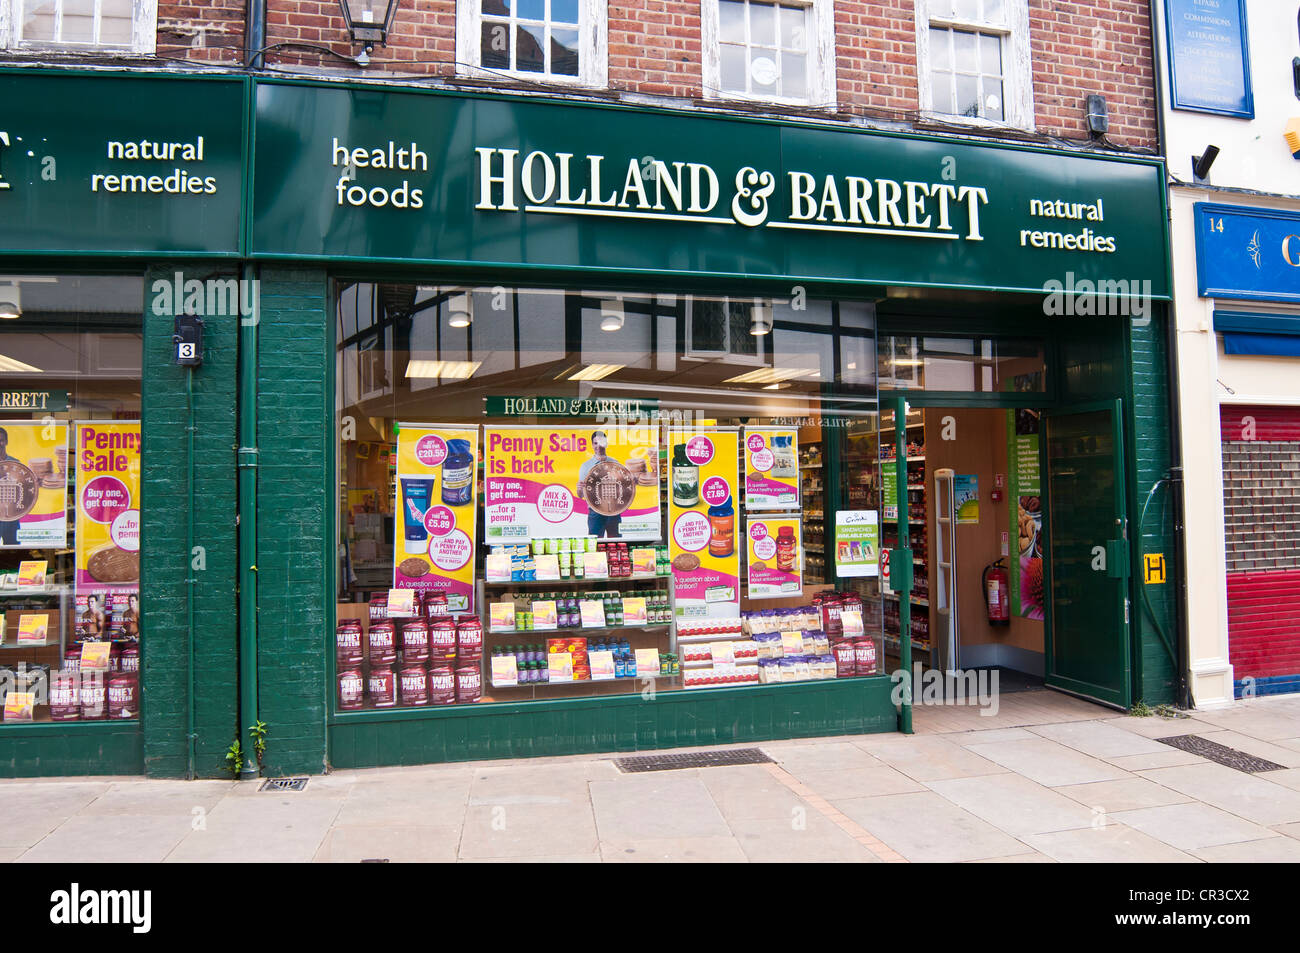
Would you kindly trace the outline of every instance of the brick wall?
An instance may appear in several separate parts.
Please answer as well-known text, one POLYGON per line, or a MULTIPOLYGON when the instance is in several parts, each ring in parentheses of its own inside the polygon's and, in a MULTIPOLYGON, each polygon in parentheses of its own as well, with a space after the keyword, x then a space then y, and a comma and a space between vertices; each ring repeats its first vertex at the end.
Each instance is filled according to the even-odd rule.
MULTIPOLYGON (((1148 0, 1028 0, 1036 133, 1049 137, 1087 141, 1083 101, 1090 92, 1105 95, 1110 107, 1110 144, 1122 148, 1155 149, 1157 135, 1148 0)), ((904 123, 916 121, 919 104, 915 40, 915 0, 835 0, 837 106, 827 116, 865 116, 904 123)), ((612 91, 667 97, 681 105, 702 99, 700 0, 616 0, 608 6, 609 86, 612 91)), ((376 49, 365 75, 454 76, 456 69, 456 0, 402 0, 388 47, 376 49)), ((339 5, 331 0, 268 0, 267 25, 268 65, 358 73, 341 59, 293 46, 312 43, 349 57, 359 49, 348 41, 339 5)), ((235 65, 242 59, 244 0, 185 1, 159 4, 159 55, 235 65)), ((760 103, 743 108, 767 112, 760 103)))
POLYGON ((261 316, 258 351, 258 649, 259 715, 269 728, 266 767, 270 774, 320 772, 324 768, 327 679, 326 654, 332 544, 326 531, 335 502, 328 492, 334 481, 329 395, 334 369, 328 325, 328 282, 322 270, 263 268, 261 274, 261 316))
MULTIPOLYGON (((152 776, 180 777, 187 771, 188 643, 186 582, 192 556, 185 543, 188 494, 185 377, 190 372, 171 363, 172 315, 145 307, 142 408, 143 466, 142 507, 142 711, 145 771, 152 776)), ((236 411, 237 319, 216 317, 206 320, 204 365, 193 372, 195 417, 194 543, 204 548, 206 567, 195 573, 195 683, 196 774, 201 777, 228 776, 223 758, 237 731, 236 502, 236 411)), ((176 271, 201 280, 215 275, 211 267, 176 263, 152 269, 146 276, 146 303, 151 301, 154 280, 171 281, 176 271)))

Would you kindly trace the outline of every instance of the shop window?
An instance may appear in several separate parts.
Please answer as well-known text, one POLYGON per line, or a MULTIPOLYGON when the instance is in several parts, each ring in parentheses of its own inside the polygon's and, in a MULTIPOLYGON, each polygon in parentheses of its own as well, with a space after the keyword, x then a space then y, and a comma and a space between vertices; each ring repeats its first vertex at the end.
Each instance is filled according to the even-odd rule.
POLYGON ((1004 124, 1032 130, 1033 116, 1027 0, 917 0, 916 30, 919 91, 922 112, 948 120, 977 124, 1004 124))
POLYGON ((885 672, 882 606, 878 579, 880 478, 874 363, 874 307, 870 302, 439 284, 349 282, 338 285, 336 327, 340 391, 336 670, 338 711, 520 701, 877 675, 885 672), (858 516, 838 539, 836 514, 848 510, 858 516), (388 372, 361 380, 367 362, 388 372))
POLYGON ((879 348, 879 376, 881 389, 920 389, 933 391, 994 393, 1010 391, 1043 393, 1047 387, 1045 349, 1043 341, 1016 339, 950 336, 883 336, 879 348))
POLYGON ((749 0, 702 0, 704 94, 712 98, 747 99, 831 107, 835 103, 833 10, 829 0, 806 2, 762 3, 749 0))
POLYGON ((603 0, 465 0, 457 5, 458 60, 473 74, 502 74, 515 77, 604 87, 607 82, 607 8, 603 0))
POLYGON ((141 441, 140 428, 142 278, 136 277, 25 275, 0 275, 0 697, 5 726, 17 723, 135 718, 138 712, 141 626, 139 595, 141 441))
POLYGON ((156 42, 157 0, 0 0, 0 46, 15 50, 53 50, 75 52, 154 53, 156 42))

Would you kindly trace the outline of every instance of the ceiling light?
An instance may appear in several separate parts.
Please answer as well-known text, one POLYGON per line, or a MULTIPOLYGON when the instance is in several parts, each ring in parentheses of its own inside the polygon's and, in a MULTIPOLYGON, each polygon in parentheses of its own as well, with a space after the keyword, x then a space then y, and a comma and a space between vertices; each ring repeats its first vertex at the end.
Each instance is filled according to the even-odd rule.
POLYGON ((621 364, 592 364, 570 375, 567 379, 577 381, 593 381, 600 380, 616 372, 625 366, 621 364))
POLYGON ((811 368, 772 368, 764 367, 722 381, 725 383, 752 384, 767 384, 802 378, 815 378, 820 377, 820 370, 811 368))
POLYGON ((468 379, 476 372, 481 365, 480 361, 409 360, 405 375, 408 378, 435 379, 468 379))
POLYGON ((788 389, 791 385, 787 382, 777 382, 764 386, 763 389, 768 390, 777 390, 788 389))
POLYGON ((620 331, 625 325, 625 314, 621 299, 614 298, 601 301, 601 317, 600 330, 609 332, 620 331))
POLYGON ((468 293, 460 293, 447 298, 447 307, 449 315, 449 326, 455 328, 461 328, 468 327, 473 321, 473 303, 471 297, 468 293))
POLYGON ((18 284, 2 284, 0 288, 0 319, 12 320, 21 317, 22 313, 20 292, 18 284))
POLYGON ((4 355, 0 355, 0 371, 19 373, 41 373, 41 369, 22 362, 4 355))
POLYGON ((755 303, 751 309, 751 323, 750 334, 756 336, 762 336, 771 332, 773 323, 773 311, 771 303, 760 299, 755 299, 755 303))

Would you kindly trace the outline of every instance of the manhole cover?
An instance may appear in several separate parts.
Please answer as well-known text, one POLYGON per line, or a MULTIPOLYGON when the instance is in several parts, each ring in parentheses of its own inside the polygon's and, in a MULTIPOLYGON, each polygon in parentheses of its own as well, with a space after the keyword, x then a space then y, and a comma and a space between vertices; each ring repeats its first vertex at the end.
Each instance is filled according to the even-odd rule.
POLYGON ((666 755, 656 755, 615 759, 615 764, 623 773, 633 773, 706 767, 770 763, 775 762, 756 747, 728 750, 696 752, 666 755))
POLYGON ((1162 743, 1203 757, 1214 762, 1248 773, 1254 773, 1284 769, 1283 766, 1193 734, 1188 734, 1155 739, 1162 743))
POLYGON ((271 792, 300 791, 304 790, 308 781, 307 777, 299 778, 283 778, 265 779, 258 792, 271 792))

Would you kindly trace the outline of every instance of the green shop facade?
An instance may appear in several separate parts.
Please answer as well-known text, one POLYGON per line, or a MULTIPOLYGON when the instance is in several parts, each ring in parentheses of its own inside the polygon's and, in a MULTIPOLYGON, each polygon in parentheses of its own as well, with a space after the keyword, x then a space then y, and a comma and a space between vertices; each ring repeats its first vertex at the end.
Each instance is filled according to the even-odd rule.
MULTIPOLYGON (((266 726, 260 771, 275 775, 354 767, 646 749, 911 729, 914 704, 943 702, 895 673, 992 672, 1121 707, 1176 701, 1181 675, 1170 476, 1172 419, 1167 341, 1170 260, 1161 161, 836 126, 376 84, 238 76, 14 68, 0 76, 0 281, 33 305, 0 325, 0 345, 73 320, 135 340, 141 441, 139 703, 135 718, 57 720, 45 715, 0 724, 0 776, 111 774, 222 777, 235 739, 254 775, 255 724, 266 726), (619 579, 490 582, 484 564, 506 542, 545 554, 544 540, 491 536, 484 523, 493 478, 483 459, 489 434, 610 435, 647 424, 657 447, 630 472, 669 493, 669 427, 725 436, 782 427, 797 436, 798 507, 765 515, 740 475, 707 526, 736 526, 739 579, 703 621, 744 613, 736 646, 838 593, 859 609, 865 666, 690 684, 688 671, 750 671, 695 632, 675 595, 677 562, 619 579), (375 677, 382 603, 410 549, 409 491, 398 477, 400 433, 421 427, 466 432, 477 441, 470 614, 485 623, 478 686, 457 678, 446 703, 375 677), (575 631, 492 630, 492 607, 608 592, 665 599, 670 617, 587 632, 578 667, 637 649, 658 648, 662 676, 567 683, 494 680, 492 657, 517 652, 517 670, 539 671, 531 651, 575 631), (763 593, 746 537, 757 516, 797 523, 799 587, 763 593), (97 307, 97 280, 138 291, 138 314, 97 307), (364 657, 356 670, 338 649, 339 623, 360 627, 364 657), (870 540, 868 566, 849 569, 850 541, 870 540), (81 289, 46 313, 40 288, 81 289), (1168 575, 1152 580, 1148 556, 1166 561, 1168 575)), ((4 393, 65 388, 32 359, 0 364, 4 393)), ((590 522, 612 562, 619 544, 618 519, 590 522)), ((679 553, 666 498, 655 545, 679 553)), ((75 420, 100 386, 82 381, 65 416, 75 420)), ((411 660, 399 621, 395 671, 411 660)), ((81 631, 68 623, 59 632, 61 656, 81 631)))

